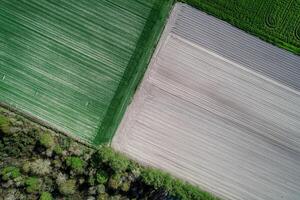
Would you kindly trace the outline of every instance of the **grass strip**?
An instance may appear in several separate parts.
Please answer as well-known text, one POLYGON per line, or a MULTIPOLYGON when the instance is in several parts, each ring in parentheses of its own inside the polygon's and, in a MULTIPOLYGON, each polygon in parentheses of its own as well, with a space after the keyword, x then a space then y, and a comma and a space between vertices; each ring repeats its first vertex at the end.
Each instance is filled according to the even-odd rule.
POLYGON ((146 70, 159 39, 168 16, 174 2, 173 0, 156 0, 147 22, 138 43, 132 58, 129 63, 113 99, 108 109, 102 124, 99 128, 98 132, 93 142, 96 146, 103 143, 110 143, 115 132, 125 112, 127 107, 130 103, 139 83, 143 76, 146 70))

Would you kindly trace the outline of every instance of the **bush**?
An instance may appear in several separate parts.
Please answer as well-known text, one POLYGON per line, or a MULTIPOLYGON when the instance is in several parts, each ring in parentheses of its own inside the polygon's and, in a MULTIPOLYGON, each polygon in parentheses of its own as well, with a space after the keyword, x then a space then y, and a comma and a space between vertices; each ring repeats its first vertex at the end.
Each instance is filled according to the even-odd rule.
POLYGON ((41 183, 40 179, 39 179, 35 177, 30 177, 26 179, 25 184, 26 188, 26 192, 31 193, 36 193, 40 191, 41 183))
POLYGON ((10 124, 9 120, 6 116, 2 115, 0 115, 0 132, 4 133, 5 134, 9 134, 10 132, 10 124))
POLYGON ((50 134, 52 133, 45 132, 41 134, 40 133, 39 141, 41 145, 42 146, 48 149, 50 149, 54 147, 55 143, 54 137, 50 134))
POLYGON ((108 184, 109 187, 116 190, 117 189, 121 186, 122 180, 122 176, 119 174, 114 174, 114 175, 110 177, 108 184))
POLYGON ((148 185, 153 185, 155 189, 158 189, 164 187, 166 183, 169 185, 171 180, 170 179, 169 175, 166 174, 157 170, 149 168, 147 168, 142 171, 141 176, 143 182, 148 185))
POLYGON ((64 195, 71 195, 75 193, 76 187, 76 181, 72 179, 71 180, 67 180, 63 182, 59 185, 59 192, 64 195))
POLYGON ((115 152, 112 148, 108 147, 102 147, 98 152, 99 155, 103 163, 104 163, 108 164, 115 173, 118 173, 123 172, 127 170, 130 163, 130 161, 122 155, 118 153, 115 152))
POLYGON ((81 156, 83 154, 83 150, 81 146, 82 145, 80 145, 76 142, 72 141, 74 142, 70 142, 70 144, 68 150, 69 151, 71 155, 81 156))
POLYGON ((106 193, 102 193, 98 195, 97 200, 108 200, 109 199, 109 195, 106 193))
POLYGON ((69 156, 71 157, 67 157, 66 160, 66 165, 72 170, 77 173, 82 173, 84 170, 84 162, 81 158, 74 156, 69 156))
POLYGON ((61 145, 55 145, 54 149, 53 150, 56 155, 62 155, 63 149, 59 146, 61 145))
POLYGON ((51 194, 48 192, 43 192, 40 197, 39 200, 52 200, 53 199, 51 194))
POLYGON ((104 171, 98 171, 96 175, 96 181, 100 184, 105 184, 107 182, 108 178, 108 174, 104 171))
POLYGON ((38 159, 34 161, 35 162, 30 163, 30 171, 33 173, 31 174, 42 176, 50 173, 51 170, 50 165, 51 164, 49 160, 38 159))
POLYGON ((205 192, 201 190, 197 187, 191 185, 180 180, 176 179, 172 177, 168 174, 155 169, 150 168, 146 168, 142 171, 141 175, 142 181, 146 184, 150 186, 154 186, 155 190, 160 188, 167 191, 170 194, 180 199, 185 200, 219 200, 218 198, 207 192, 205 192))
POLYGON ((106 189, 104 185, 102 184, 101 184, 97 186, 96 189, 98 194, 101 194, 105 193, 106 189))
POLYGON ((131 184, 130 181, 125 181, 121 184, 121 188, 120 189, 124 192, 128 192, 130 188, 131 184))
POLYGON ((20 176, 21 176, 20 169, 16 167, 12 166, 8 166, 10 167, 6 167, 1 170, 2 180, 6 181, 10 179, 14 179, 20 176))
POLYGON ((23 164, 22 169, 24 173, 29 173, 31 168, 31 163, 28 161, 27 161, 23 164))
POLYGON ((126 199, 124 200, 128 199, 123 197, 120 195, 112 195, 114 196, 110 196, 109 200, 123 200, 126 199))
POLYGON ((88 184, 91 186, 94 186, 95 185, 95 181, 96 181, 94 177, 93 176, 89 176, 88 180, 88 184))

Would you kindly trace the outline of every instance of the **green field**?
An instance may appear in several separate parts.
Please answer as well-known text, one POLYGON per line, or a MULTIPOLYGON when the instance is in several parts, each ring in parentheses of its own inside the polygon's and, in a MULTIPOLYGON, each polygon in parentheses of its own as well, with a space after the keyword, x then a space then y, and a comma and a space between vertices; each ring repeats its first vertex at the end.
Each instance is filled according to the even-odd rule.
POLYGON ((180 0, 211 14, 232 24, 271 43, 300 55, 300 0, 180 0))
POLYGON ((17 110, 41 121, 46 124, 83 141, 97 145, 101 143, 110 141, 127 105, 131 98, 145 70, 158 39, 172 4, 171 0, 71 0, 0 0, 0 103, 17 110))

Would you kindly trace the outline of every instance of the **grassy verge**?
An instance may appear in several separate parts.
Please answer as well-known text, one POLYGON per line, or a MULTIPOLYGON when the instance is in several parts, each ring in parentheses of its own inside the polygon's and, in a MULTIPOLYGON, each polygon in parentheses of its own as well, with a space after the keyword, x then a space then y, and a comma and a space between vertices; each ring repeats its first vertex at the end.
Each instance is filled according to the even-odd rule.
POLYGON ((206 0, 179 0, 214 16, 227 22, 241 29, 266 41, 280 47, 299 55, 300 51, 300 5, 299 1, 285 0, 244 0, 245 1, 229 0, 225 1, 221 0, 216 1, 206 0))
POLYGON ((97 145, 110 142, 125 112, 127 107, 130 103, 135 92, 146 70, 159 39, 168 16, 174 2, 174 0, 155 0, 155 3, 149 16, 143 31, 139 40, 132 58, 131 59, 121 81, 104 119, 104 121, 98 131, 97 135, 92 143, 97 146, 97 145))
POLYGON ((52 131, 28 120, 19 115, 2 108, 0 110, 0 199, 45 199, 49 200, 54 199, 90 199, 105 200, 112 199, 116 200, 139 199, 156 199, 175 200, 179 199, 188 200, 217 200, 218 198, 191 185, 158 170, 141 166, 137 163, 116 152, 108 146, 101 146, 97 149, 91 148, 75 141, 63 135, 52 131))

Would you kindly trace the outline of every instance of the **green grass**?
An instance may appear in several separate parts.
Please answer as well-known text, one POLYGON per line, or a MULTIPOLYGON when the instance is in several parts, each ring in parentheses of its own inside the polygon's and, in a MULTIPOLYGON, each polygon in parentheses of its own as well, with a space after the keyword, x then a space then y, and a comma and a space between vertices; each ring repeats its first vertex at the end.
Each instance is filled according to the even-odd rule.
POLYGON ((25 1, 15 0, 1 0, 0 8, 0 103, 8 106, 40 120, 46 124, 83 141, 97 145, 110 141, 137 86, 143 75, 160 34, 172 4, 172 0, 125 0, 67 0, 29 0, 25 1))
POLYGON ((185 2, 197 8, 213 15, 232 24, 237 27, 257 36, 266 41, 274 44, 282 48, 284 48, 296 54, 300 54, 300 0, 179 0, 185 2))

